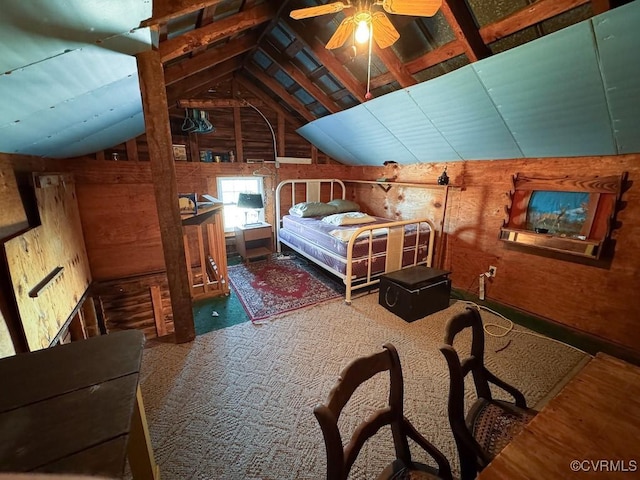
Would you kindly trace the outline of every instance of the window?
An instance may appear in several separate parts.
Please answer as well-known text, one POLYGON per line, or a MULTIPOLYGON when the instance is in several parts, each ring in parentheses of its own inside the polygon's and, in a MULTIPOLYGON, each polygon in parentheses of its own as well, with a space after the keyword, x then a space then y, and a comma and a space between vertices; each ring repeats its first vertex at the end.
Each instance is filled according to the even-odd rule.
MULTIPOLYGON (((245 213, 250 213, 243 209, 237 207, 238 193, 259 193, 264 197, 264 192, 262 179, 258 177, 218 177, 217 182, 218 192, 218 196, 224 205, 224 228, 225 232, 232 232, 236 226, 243 225, 246 221, 245 213)), ((259 221, 264 221, 264 208, 257 211, 259 221)))

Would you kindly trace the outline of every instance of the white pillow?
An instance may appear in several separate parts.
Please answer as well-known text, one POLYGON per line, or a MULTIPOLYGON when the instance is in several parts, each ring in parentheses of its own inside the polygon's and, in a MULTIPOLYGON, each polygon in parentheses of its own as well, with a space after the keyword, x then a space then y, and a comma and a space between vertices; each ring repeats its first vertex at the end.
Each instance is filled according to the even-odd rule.
POLYGON ((322 221, 330 224, 339 226, 346 225, 354 225, 375 222, 376 220, 375 218, 367 214, 360 212, 345 212, 347 213, 342 213, 330 215, 323 218, 322 221))

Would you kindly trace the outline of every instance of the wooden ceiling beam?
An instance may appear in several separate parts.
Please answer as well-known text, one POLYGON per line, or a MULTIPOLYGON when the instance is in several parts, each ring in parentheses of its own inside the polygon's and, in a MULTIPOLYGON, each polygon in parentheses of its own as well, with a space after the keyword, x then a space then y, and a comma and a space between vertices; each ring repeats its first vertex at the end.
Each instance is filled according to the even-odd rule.
POLYGON ((606 12, 610 10, 611 8, 611 1, 609 0, 591 0, 592 11, 594 15, 598 15, 606 12))
POLYGON ((194 57, 180 61, 165 67, 165 84, 170 85, 187 77, 198 73, 250 50, 256 45, 258 34, 254 32, 249 32, 221 46, 210 49, 194 57))
POLYGON ((398 79, 390 72, 385 73, 372 78, 370 82, 370 89, 375 91, 375 89, 392 83, 398 79))
POLYGON ((417 82, 400 59, 397 56, 391 48, 380 49, 374 42, 373 51, 378 58, 382 61, 393 76, 403 88, 415 85, 417 82))
POLYGON ((289 29, 291 29, 298 39, 304 42, 306 47, 313 52, 319 63, 325 66, 329 71, 344 87, 348 89, 355 98, 361 102, 364 102, 365 87, 355 78, 333 54, 329 52, 321 42, 310 32, 305 30, 301 22, 297 22, 287 19, 283 19, 289 29))
POLYGON ((167 95, 170 104, 181 98, 188 97, 190 92, 201 91, 208 85, 214 82, 220 78, 241 68, 242 66, 242 59, 239 57, 233 57, 233 58, 212 67, 197 74, 188 77, 181 82, 170 85, 167 89, 167 95))
POLYGON ((177 37, 165 41, 160 44, 159 49, 163 63, 191 52, 203 46, 213 43, 241 32, 255 27, 272 19, 275 14, 269 3, 265 3, 248 10, 232 15, 222 20, 218 21, 196 30, 185 33, 177 37))
POLYGON ((245 77, 237 74, 234 78, 242 87, 264 102, 266 106, 283 115, 286 120, 295 128, 299 128, 302 124, 302 122, 287 111, 276 101, 271 98, 268 94, 255 85, 250 80, 245 77))
POLYGON ((153 0, 152 17, 140 23, 142 27, 156 25, 167 21, 173 18, 179 17, 190 13, 194 11, 209 7, 214 6, 222 2, 222 0, 153 0))
POLYGON ((270 77, 252 64, 247 64, 244 68, 274 93, 289 104, 293 108, 304 118, 308 121, 312 121, 315 120, 315 116, 311 114, 303 103, 294 96, 289 94, 281 84, 271 77, 270 77))
POLYGON ((480 34, 473 15, 464 0, 444 0, 442 4, 441 11, 452 29, 457 39, 464 47, 465 53, 470 62, 474 62, 487 57, 491 55, 491 51, 484 42, 480 34))
POLYGON ((317 68, 308 74, 308 78, 313 81, 316 81, 323 76, 327 75, 329 73, 327 69, 327 68, 322 65, 321 66, 317 68))
POLYGON ((301 41, 295 40, 284 50, 284 55, 285 55, 290 58, 292 58, 304 48, 304 44, 301 41))
POLYGON ((325 107, 329 112, 334 113, 342 109, 322 90, 316 85, 300 70, 292 63, 290 59, 278 52, 278 50, 270 44, 265 42, 260 48, 275 64, 279 65, 281 69, 325 107))
MULTIPOLYGON (((538 0, 538 1, 508 16, 484 27, 479 30, 480 35, 485 45, 500 39, 560 14, 584 4, 590 0, 538 0)), ((460 40, 456 39, 421 56, 405 64, 406 68, 411 74, 415 74, 425 69, 432 67, 449 59, 465 53, 465 47, 460 40)), ((371 83, 372 89, 391 83, 398 79, 389 73, 372 78, 371 83)))
POLYGON ((409 71, 414 74, 425 69, 447 60, 455 57, 464 53, 464 47, 459 40, 454 40, 411 61, 406 63, 406 66, 409 71))
POLYGON ((589 0, 539 0, 534 3, 525 7, 514 13, 504 18, 486 26, 480 29, 480 34, 484 42, 488 44, 529 27, 584 4, 589 2, 589 0))

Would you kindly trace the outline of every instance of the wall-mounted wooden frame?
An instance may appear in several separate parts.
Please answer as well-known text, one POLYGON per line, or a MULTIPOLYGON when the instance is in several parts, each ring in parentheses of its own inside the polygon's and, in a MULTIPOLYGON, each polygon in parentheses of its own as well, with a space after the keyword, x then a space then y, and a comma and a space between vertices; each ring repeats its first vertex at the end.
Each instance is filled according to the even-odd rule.
POLYGON ((560 177, 548 178, 528 177, 519 173, 513 178, 514 190, 510 193, 511 205, 506 208, 508 217, 500 231, 500 239, 506 242, 539 249, 543 249, 596 260, 602 255, 605 243, 610 237, 627 173, 618 176, 592 177, 560 177))

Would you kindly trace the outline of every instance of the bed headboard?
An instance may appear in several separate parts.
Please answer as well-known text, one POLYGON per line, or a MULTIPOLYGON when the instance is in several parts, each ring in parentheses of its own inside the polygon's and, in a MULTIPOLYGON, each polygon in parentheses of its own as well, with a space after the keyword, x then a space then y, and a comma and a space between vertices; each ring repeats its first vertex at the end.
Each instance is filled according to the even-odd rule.
POLYGON ((304 191, 305 197, 305 201, 310 202, 329 201, 335 199, 345 199, 346 191, 344 183, 338 179, 292 179, 280 182, 276 188, 275 199, 276 232, 280 230, 282 216, 288 212, 281 212, 282 199, 281 196, 290 193, 290 205, 296 204, 296 192, 304 191), (322 192, 328 192, 328 199, 322 201, 321 196, 322 192))

